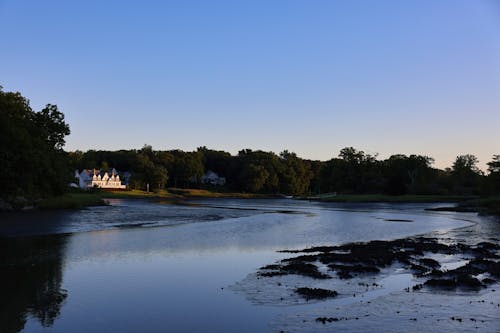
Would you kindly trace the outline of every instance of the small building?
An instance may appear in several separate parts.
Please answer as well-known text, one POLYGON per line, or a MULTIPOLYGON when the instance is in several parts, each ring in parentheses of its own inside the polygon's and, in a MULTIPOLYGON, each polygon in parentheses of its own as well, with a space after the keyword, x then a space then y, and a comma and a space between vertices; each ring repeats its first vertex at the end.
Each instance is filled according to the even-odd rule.
POLYGON ((221 186, 225 185, 226 181, 226 177, 219 177, 219 175, 218 174, 214 172, 209 170, 201 177, 201 183, 206 184, 221 186))
POLYGON ((80 172, 77 169, 75 172, 75 177, 80 188, 84 189, 96 187, 100 188, 115 189, 125 189, 127 185, 123 185, 119 175, 117 171, 113 168, 111 171, 111 175, 106 171, 95 169, 91 170, 85 169, 80 172))

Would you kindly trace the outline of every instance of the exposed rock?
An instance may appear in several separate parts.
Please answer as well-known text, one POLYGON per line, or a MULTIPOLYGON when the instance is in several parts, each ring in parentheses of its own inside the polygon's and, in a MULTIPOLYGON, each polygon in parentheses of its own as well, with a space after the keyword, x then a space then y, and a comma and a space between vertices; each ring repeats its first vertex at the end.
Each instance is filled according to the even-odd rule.
POLYGON ((318 288, 314 288, 303 287, 295 289, 295 292, 302 296, 307 300, 312 299, 322 299, 335 297, 339 294, 336 291, 332 290, 318 288))
POLYGON ((337 322, 343 320, 347 320, 347 318, 341 317, 340 318, 334 317, 320 317, 316 318, 316 321, 325 324, 328 322, 330 323, 333 322, 337 322))
POLYGON ((440 266, 439 262, 433 259, 427 258, 421 258, 420 260, 419 258, 419 263, 427 267, 435 269, 438 268, 440 268, 441 264, 440 266))
POLYGON ((402 264, 416 276, 428 279, 412 289, 418 290, 425 286, 428 287, 444 289, 462 289, 477 290, 497 280, 493 278, 500 278, 500 263, 486 258, 494 258, 500 246, 489 242, 481 242, 473 246, 461 243, 448 245, 440 242, 436 238, 417 237, 390 241, 373 241, 365 243, 352 243, 339 246, 326 246, 314 247, 301 250, 286 251, 293 253, 310 253, 282 260, 279 264, 269 265, 261 268, 260 276, 268 277, 291 274, 295 274, 320 279, 328 279, 333 277, 319 271, 315 263, 319 261, 327 266, 341 279, 349 279, 362 274, 378 274, 382 268, 398 263, 402 264), (442 271, 440 263, 436 260, 424 256, 428 252, 444 255, 460 254, 474 257, 466 265, 447 271, 442 271), (488 273, 492 278, 487 277, 481 281, 474 276, 488 273))
POLYGON ((425 281, 424 285, 432 287, 437 287, 447 289, 458 289, 456 288, 465 289, 469 289, 476 290, 485 286, 476 278, 469 275, 461 275, 454 278, 449 279, 445 278, 441 279, 432 279, 425 281))
POLYGON ((270 265, 263 268, 267 270, 271 269, 271 271, 261 272, 258 274, 261 276, 265 276, 269 277, 289 274, 293 274, 311 277, 317 279, 328 279, 332 278, 328 275, 320 272, 319 271, 316 265, 310 263, 304 262, 297 260, 289 262, 285 265, 270 265))

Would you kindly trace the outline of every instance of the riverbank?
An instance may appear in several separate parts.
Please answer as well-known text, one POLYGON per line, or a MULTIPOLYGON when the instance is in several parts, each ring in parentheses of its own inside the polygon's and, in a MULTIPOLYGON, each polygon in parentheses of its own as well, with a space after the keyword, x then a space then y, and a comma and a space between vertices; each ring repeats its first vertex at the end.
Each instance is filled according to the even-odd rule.
POLYGON ((132 190, 118 191, 108 190, 99 192, 103 198, 125 198, 129 199, 138 198, 167 199, 180 199, 178 200, 193 198, 236 198, 245 199, 266 198, 277 197, 275 196, 251 193, 229 192, 216 192, 203 189, 194 189, 168 188, 167 190, 163 190, 151 192, 148 192, 140 190, 132 190))
POLYGON ((0 212, 6 212, 29 211, 39 209, 45 210, 58 209, 79 209, 90 206, 97 206, 106 205, 106 202, 101 195, 97 193, 78 191, 72 191, 60 195, 43 198, 26 198, 21 196, 5 199, 0 199, 0 212))
POLYGON ((475 212, 484 215, 495 215, 500 216, 500 197, 489 197, 485 198, 480 198, 468 200, 461 202, 454 206, 447 206, 428 209, 434 211, 442 211, 465 212, 475 212))
MULTIPOLYGON (((139 190, 93 190, 89 191, 73 190, 65 194, 36 201, 32 204, 26 200, 24 205, 9 205, 7 210, 46 209, 79 209, 90 206, 106 205, 106 199, 140 199, 163 200, 179 201, 193 199, 209 199, 213 198, 228 199, 267 199, 282 198, 282 195, 270 195, 250 193, 228 192, 217 192, 201 189, 169 188, 165 190, 150 192, 139 190)), ((500 197, 494 197, 482 198, 467 196, 425 195, 407 195, 395 196, 376 194, 344 195, 325 194, 321 195, 295 198, 301 200, 344 203, 457 203, 453 206, 446 206, 430 209, 438 211, 473 212, 488 215, 500 215, 500 197)))
POLYGON ((382 202, 393 203, 427 203, 450 202, 459 202, 469 200, 474 197, 469 196, 449 195, 394 195, 396 196, 379 194, 324 194, 315 196, 305 197, 303 199, 327 202, 349 202, 372 203, 382 202))
POLYGON ((82 192, 80 193, 66 193, 62 195, 48 198, 42 200, 36 203, 34 208, 43 209, 79 209, 90 206, 101 206, 106 205, 106 202, 99 193, 88 193, 82 192))
POLYGON ((500 216, 500 196, 482 198, 473 196, 445 195, 406 195, 394 196, 377 194, 357 195, 344 195, 327 194, 304 198, 303 199, 326 202, 353 203, 457 203, 453 206, 446 206, 428 209, 435 211, 473 212, 485 215, 496 215, 500 216))
POLYGON ((481 199, 472 200, 462 203, 465 205, 469 207, 477 209, 478 212, 481 213, 492 215, 499 215, 500 217, 500 196, 496 196, 498 197, 481 198, 481 199))
MULTIPOLYGON (((85 207, 106 205, 106 199, 140 199, 163 200, 168 200, 177 201, 197 198, 235 198, 244 199, 271 198, 273 197, 259 194, 229 192, 225 193, 220 192, 216 192, 200 189, 186 189, 170 188, 166 190, 150 192, 139 190, 97 190, 85 191, 75 190, 58 196, 46 198, 23 208, 38 209, 80 209, 85 207)), ((22 207, 18 208, 9 210, 22 210, 22 207)))

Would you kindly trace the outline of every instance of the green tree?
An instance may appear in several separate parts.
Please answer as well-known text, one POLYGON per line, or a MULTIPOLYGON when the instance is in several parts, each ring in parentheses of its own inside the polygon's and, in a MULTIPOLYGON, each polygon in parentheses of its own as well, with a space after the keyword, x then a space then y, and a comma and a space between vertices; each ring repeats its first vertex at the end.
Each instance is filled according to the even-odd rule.
POLYGON ((175 187, 189 187, 192 185, 198 185, 204 173, 204 167, 202 157, 204 156, 199 152, 186 152, 179 150, 169 151, 173 158, 171 163, 169 163, 169 172, 171 176, 171 184, 175 187))
POLYGON ((210 170, 216 173, 220 176, 226 177, 230 174, 230 170, 231 164, 233 157, 229 153, 222 151, 211 150, 204 147, 198 147, 197 152, 201 154, 204 167, 206 171, 210 170))
POLYGON ((500 155, 493 155, 492 161, 491 161, 487 163, 488 167, 488 171, 490 174, 493 173, 500 173, 500 155))
POLYGON ((17 92, 3 92, 0 86, 0 161, 3 169, 0 175, 0 195, 7 199, 12 196, 43 197, 63 192, 71 177, 67 155, 62 149, 65 143, 64 139, 70 132, 69 127, 64 120, 64 116, 55 105, 48 104, 41 112, 34 112, 31 108, 27 99, 17 92))
POLYGON ((488 167, 488 174, 485 178, 483 184, 483 190, 484 194, 490 195, 495 194, 500 194, 500 155, 494 155, 491 161, 487 163, 488 167))
POLYGON ((328 192, 353 193, 367 193, 375 191, 380 187, 377 181, 381 178, 378 161, 375 156, 359 151, 352 147, 346 147, 341 150, 339 154, 339 158, 335 158, 325 162, 321 170, 321 187, 323 191, 328 192))
POLYGON ((282 164, 280 176, 281 181, 280 188, 282 192, 286 194, 297 195, 305 194, 309 189, 310 183, 313 176, 309 165, 299 158, 295 153, 291 153, 286 150, 279 154, 282 164))
POLYGON ((478 161, 477 157, 471 154, 465 154, 467 155, 463 155, 457 156, 453 164, 452 169, 454 173, 463 173, 468 174, 466 173, 473 174, 471 173, 477 174, 481 173, 477 166, 478 161))
POLYGON ((482 173, 477 166, 478 160, 476 156, 469 154, 457 156, 453 164, 451 173, 454 185, 454 189, 455 193, 460 194, 477 194, 482 173))
POLYGON ((408 156, 400 154, 397 154, 384 161, 385 192, 392 195, 413 194, 423 194, 431 191, 431 183, 435 177, 431 166, 434 160, 430 157, 418 155, 412 155, 408 156))
POLYGON ((341 159, 352 165, 357 164, 361 164, 367 157, 363 151, 359 151, 352 147, 346 147, 340 150, 339 157, 341 159))
MULTIPOLYGON (((251 177, 256 173, 263 175, 264 183, 259 188, 258 192, 269 193, 278 193, 280 190, 280 174, 282 166, 277 155, 271 152, 265 152, 260 150, 254 151, 247 149, 239 151, 235 161, 232 166, 231 178, 233 181, 237 180, 233 186, 239 190, 249 191, 248 186, 253 180, 251 179, 246 179, 246 177, 251 177), (259 171, 257 171, 253 168, 258 166, 259 171), (254 165, 251 168, 250 165, 254 165)), ((256 177, 260 179, 262 177, 256 177)))
POLYGON ((153 151, 152 147, 150 145, 146 145, 137 153, 137 160, 136 165, 134 170, 136 179, 140 180, 142 184, 142 188, 146 188, 148 184, 153 189, 160 189, 164 187, 167 182, 168 178, 168 173, 167 169, 158 162, 158 152, 153 151))
POLYGON ((263 166, 259 165, 252 164, 244 165, 244 168, 241 173, 241 181, 243 185, 245 190, 249 192, 254 193, 258 192, 262 190, 269 176, 269 174, 263 166))
POLYGON ((34 114, 34 121, 40 132, 40 134, 45 140, 47 144, 51 149, 60 150, 62 149, 65 143, 65 136, 69 135, 70 133, 69 125, 65 123, 64 114, 59 111, 56 105, 47 104, 46 107, 39 112, 34 114))

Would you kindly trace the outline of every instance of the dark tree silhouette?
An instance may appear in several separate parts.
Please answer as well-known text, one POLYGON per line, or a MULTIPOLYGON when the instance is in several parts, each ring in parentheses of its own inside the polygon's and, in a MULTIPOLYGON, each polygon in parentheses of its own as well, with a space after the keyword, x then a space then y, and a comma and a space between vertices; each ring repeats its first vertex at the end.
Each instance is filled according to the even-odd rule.
POLYGON ((64 253, 68 236, 60 235, 53 236, 10 238, 3 238, 0 244, 0 270, 2 274, 2 296, 0 300, 0 321, 2 325, 2 332, 11 333, 22 331, 29 314, 38 319, 43 327, 50 327, 59 315, 64 302, 67 297, 67 293, 62 287, 62 270, 64 253))
POLYGON ((62 149, 65 143, 64 137, 70 133, 69 126, 65 123, 63 114, 58 110, 57 106, 48 104, 41 112, 34 112, 31 108, 28 100, 19 93, 9 92, 3 92, 0 86, 0 165, 2 165, 2 172, 0 172, 0 196, 7 200, 11 197, 22 196, 36 198, 58 194, 63 192, 70 178, 66 154, 62 149))

